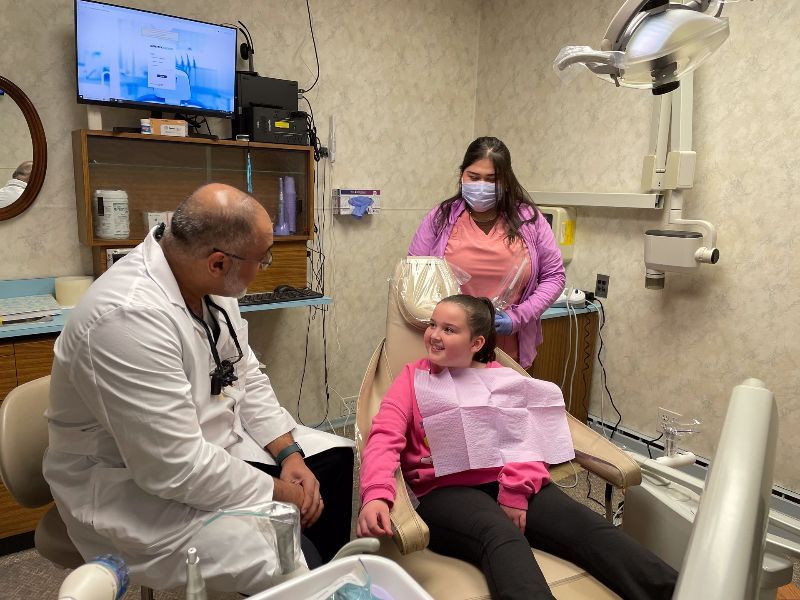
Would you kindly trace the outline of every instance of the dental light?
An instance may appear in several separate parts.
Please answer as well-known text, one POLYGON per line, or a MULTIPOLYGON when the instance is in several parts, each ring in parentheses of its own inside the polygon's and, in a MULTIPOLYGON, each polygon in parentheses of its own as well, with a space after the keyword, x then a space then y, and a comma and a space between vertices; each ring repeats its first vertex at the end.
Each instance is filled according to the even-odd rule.
POLYGON ((612 20, 606 32, 599 51, 586 46, 570 46, 562 49, 553 66, 560 76, 570 67, 582 65, 597 75, 620 86, 651 89, 654 95, 659 95, 678 89, 680 78, 695 69, 725 41, 729 34, 728 20, 720 17, 722 0, 694 0, 684 4, 665 0, 627 0, 612 20), (712 4, 718 8, 716 15, 704 14, 712 4))
POLYGON ((567 81, 580 64, 600 77, 621 86, 652 90, 654 97, 650 136, 650 149, 644 160, 642 175, 642 194, 592 194, 580 192, 533 192, 537 203, 559 206, 605 206, 651 208, 669 207, 668 224, 698 227, 702 232, 691 230, 650 230, 645 233, 644 255, 646 268, 645 287, 657 290, 664 288, 665 271, 691 273, 702 264, 716 264, 720 256, 716 243, 716 231, 713 224, 704 220, 683 218, 683 191, 693 187, 696 154, 692 149, 693 71, 729 37, 728 18, 720 18, 723 2, 736 0, 626 0, 609 25, 599 51, 586 46, 569 46, 561 49, 553 65, 555 72, 567 81), (713 15, 705 14, 712 6, 716 11, 713 15))

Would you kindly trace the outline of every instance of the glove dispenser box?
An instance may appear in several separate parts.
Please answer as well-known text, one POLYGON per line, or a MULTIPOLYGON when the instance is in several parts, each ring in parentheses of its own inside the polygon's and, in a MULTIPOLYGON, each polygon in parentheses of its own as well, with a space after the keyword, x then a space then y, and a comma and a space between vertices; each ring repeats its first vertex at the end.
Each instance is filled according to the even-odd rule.
POLYGON ((378 214, 381 209, 381 203, 380 190, 374 189, 333 189, 332 202, 332 213, 338 215, 349 215, 359 219, 367 214, 371 215, 378 214))

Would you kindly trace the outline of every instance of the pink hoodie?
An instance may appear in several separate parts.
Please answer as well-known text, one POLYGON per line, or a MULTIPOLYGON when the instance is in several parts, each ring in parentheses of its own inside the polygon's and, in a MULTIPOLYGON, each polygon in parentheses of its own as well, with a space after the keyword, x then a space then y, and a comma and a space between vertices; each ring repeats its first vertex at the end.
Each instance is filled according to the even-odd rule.
MULTIPOLYGON (((430 450, 427 444, 414 388, 414 372, 418 369, 429 370, 432 364, 425 358, 405 366, 388 390, 379 410, 373 420, 369 437, 363 453, 360 473, 362 506, 372 500, 381 499, 392 505, 396 495, 394 473, 399 463, 405 479, 416 496, 421 497, 436 488, 450 486, 474 486, 498 480, 500 486, 498 502, 507 506, 527 510, 529 497, 539 491, 549 480, 549 472, 543 462, 509 463, 501 467, 471 470, 439 477, 435 476, 430 450)), ((503 367, 499 363, 493 362, 486 365, 490 368, 503 367)))

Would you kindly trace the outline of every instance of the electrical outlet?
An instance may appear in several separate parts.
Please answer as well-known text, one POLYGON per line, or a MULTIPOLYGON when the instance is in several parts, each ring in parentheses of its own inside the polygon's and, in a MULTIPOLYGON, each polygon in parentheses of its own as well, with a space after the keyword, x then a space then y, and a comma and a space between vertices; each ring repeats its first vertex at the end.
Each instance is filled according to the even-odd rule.
POLYGON ((595 296, 601 298, 607 298, 609 285, 610 276, 602 274, 597 274, 596 281, 595 292, 595 296))
POLYGON ((662 407, 658 407, 658 412, 659 422, 661 426, 673 426, 677 424, 682 417, 682 415, 673 411, 666 409, 662 407))

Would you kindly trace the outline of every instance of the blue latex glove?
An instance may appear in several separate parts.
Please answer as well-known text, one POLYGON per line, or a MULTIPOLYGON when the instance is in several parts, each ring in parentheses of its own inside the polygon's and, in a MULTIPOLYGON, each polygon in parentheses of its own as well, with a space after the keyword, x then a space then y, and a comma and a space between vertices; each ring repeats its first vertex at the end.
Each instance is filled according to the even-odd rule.
POLYGON ((373 199, 366 196, 358 196, 348 200, 349 204, 353 207, 352 216, 357 219, 361 219, 367 213, 368 209, 373 203, 373 199))
POLYGON ((511 335, 513 326, 511 318, 503 311, 497 310, 495 316, 495 326, 496 330, 499 335, 511 335))

